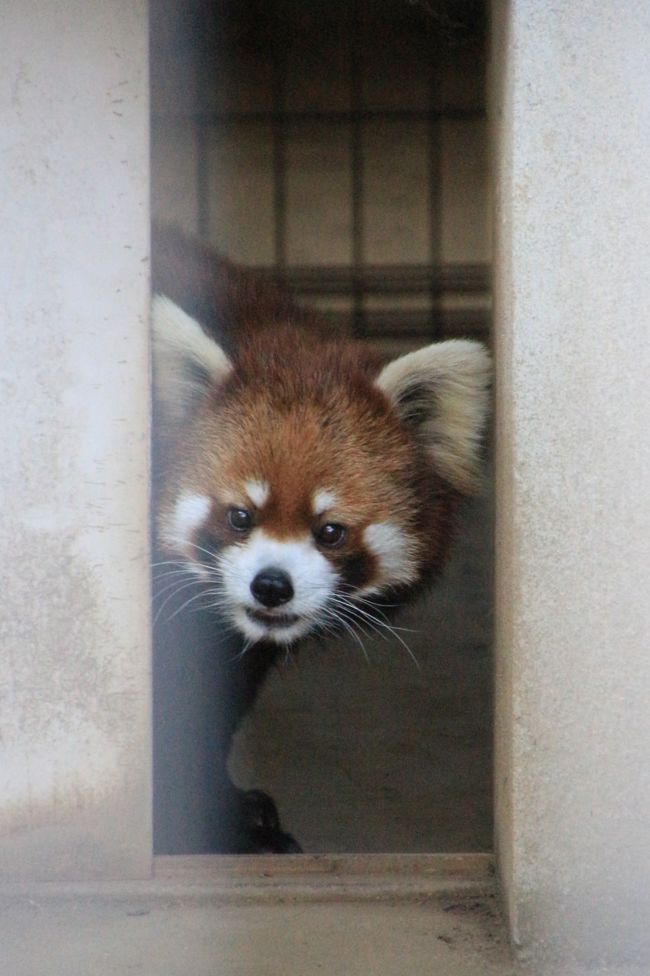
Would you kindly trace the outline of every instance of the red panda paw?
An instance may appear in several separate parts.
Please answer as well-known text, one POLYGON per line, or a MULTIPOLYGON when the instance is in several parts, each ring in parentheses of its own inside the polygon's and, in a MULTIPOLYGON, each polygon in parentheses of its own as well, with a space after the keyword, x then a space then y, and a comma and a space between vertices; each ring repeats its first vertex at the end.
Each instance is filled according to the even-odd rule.
POLYGON ((241 793, 240 830, 244 840, 245 849, 238 853, 255 853, 259 854, 276 853, 302 853, 302 849, 293 836, 282 829, 276 805, 269 795, 259 790, 250 790, 241 793))

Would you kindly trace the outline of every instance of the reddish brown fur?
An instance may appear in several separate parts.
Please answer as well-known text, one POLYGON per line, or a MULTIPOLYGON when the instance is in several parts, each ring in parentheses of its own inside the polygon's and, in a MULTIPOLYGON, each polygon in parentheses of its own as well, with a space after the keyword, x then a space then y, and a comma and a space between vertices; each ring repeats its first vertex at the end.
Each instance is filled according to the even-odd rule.
POLYGON ((167 472, 163 511, 185 490, 214 499, 211 527, 221 541, 229 541, 222 514, 232 504, 248 505, 243 484, 250 479, 263 480, 271 486, 269 504, 256 517, 267 533, 283 539, 314 531, 319 521, 312 513, 313 492, 324 489, 335 491, 339 502, 334 517, 349 527, 345 550, 327 553, 334 563, 362 549, 362 531, 372 523, 391 522, 415 538, 420 573, 427 577, 441 565, 450 531, 450 515, 454 493, 435 475, 415 439, 373 381, 383 361, 365 345, 324 339, 323 323, 314 315, 296 310, 282 289, 215 257, 208 249, 188 243, 174 233, 159 235, 153 282, 210 329, 225 331, 234 368, 228 380, 204 399, 187 432, 178 438, 173 461, 167 472))
POLYGON ((155 227, 153 232, 152 289, 165 295, 199 321, 229 353, 241 342, 242 336, 289 323, 314 329, 318 327, 314 317, 294 305, 287 290, 272 280, 269 276, 239 268, 199 242, 188 239, 174 227, 155 227))

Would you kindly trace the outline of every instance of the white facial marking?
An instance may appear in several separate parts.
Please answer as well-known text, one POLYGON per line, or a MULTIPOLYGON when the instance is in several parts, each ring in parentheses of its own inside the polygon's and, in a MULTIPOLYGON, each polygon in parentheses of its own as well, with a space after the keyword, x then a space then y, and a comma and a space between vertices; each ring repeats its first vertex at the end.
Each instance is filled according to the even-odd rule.
POLYGON ((318 552, 309 536, 286 541, 271 538, 261 529, 254 531, 245 543, 230 546, 223 550, 219 559, 225 594, 232 608, 232 617, 239 630, 254 641, 264 638, 284 645, 305 634, 312 628, 315 618, 333 593, 339 577, 325 556, 318 552), (252 581, 261 570, 272 567, 282 570, 290 577, 294 593, 293 598, 273 611, 269 611, 256 602, 250 588, 252 581), (263 623, 250 618, 246 610, 263 611, 280 616, 295 616, 299 619, 284 626, 265 627, 263 623))
MULTIPOLYGON (((378 560, 382 576, 381 583, 386 584, 403 584, 412 582, 417 578, 416 545, 415 540, 397 526, 387 522, 371 524, 365 529, 364 536, 365 544, 378 560)), ((367 593, 377 588, 373 586, 360 592, 367 593)))
POLYGON ((270 490, 267 482, 255 480, 249 480, 245 482, 244 488, 249 498, 258 509, 262 509, 268 500, 270 490))
POLYGON ((315 516, 320 516, 330 509, 334 508, 338 502, 335 494, 328 490, 320 490, 315 492, 312 498, 312 511, 315 516))
POLYGON ((162 534, 164 540, 174 548, 182 547, 189 548, 192 541, 192 536, 198 527, 204 523, 210 511, 212 501, 206 496, 195 494, 185 494, 180 497, 176 503, 172 516, 163 527, 162 534))

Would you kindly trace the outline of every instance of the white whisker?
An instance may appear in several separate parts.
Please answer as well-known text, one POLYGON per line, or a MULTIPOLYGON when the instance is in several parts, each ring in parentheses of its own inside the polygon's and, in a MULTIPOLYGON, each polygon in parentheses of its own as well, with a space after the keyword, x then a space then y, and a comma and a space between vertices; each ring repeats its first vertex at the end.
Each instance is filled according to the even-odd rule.
MULTIPOLYGON (((196 579, 184 583, 174 588, 177 584, 173 584, 162 592, 154 595, 154 601, 158 596, 162 596, 164 592, 167 592, 167 589, 172 589, 172 592, 168 594, 161 605, 159 606, 153 619, 153 626, 157 623, 165 607, 179 593, 194 585, 199 585, 201 581, 196 579)), ((198 595, 202 595, 203 591, 202 589, 198 595)))
POLYGON ((405 649, 411 658, 418 670, 421 671, 421 667, 415 655, 409 646, 394 627, 383 621, 346 598, 339 595, 334 597, 341 612, 346 611, 354 618, 356 616, 357 622, 363 622, 372 627, 382 636, 386 636, 382 631, 384 630, 391 634, 405 649))
POLYGON ((347 621, 341 614, 336 612, 331 606, 327 606, 322 609, 330 616, 330 618, 338 623, 355 639, 361 648, 367 662, 371 663, 365 646, 358 633, 347 621))
POLYGON ((172 620, 187 607, 196 600, 206 596, 204 590, 202 590, 197 594, 196 594, 189 599, 174 611, 174 613, 169 617, 167 622, 170 622, 172 620))

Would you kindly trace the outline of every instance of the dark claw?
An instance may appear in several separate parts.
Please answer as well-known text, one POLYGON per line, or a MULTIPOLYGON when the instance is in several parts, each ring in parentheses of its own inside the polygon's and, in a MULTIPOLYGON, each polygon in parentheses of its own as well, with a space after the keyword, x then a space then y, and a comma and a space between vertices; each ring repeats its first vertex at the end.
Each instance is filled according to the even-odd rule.
POLYGON ((251 823, 257 828, 273 832, 279 830, 280 826, 279 815, 275 803, 269 795, 260 790, 247 790, 242 796, 245 808, 244 814, 251 823))
POLYGON ((242 820, 241 827, 246 839, 242 838, 243 853, 302 853, 302 849, 292 835, 282 830, 276 805, 270 796, 259 790, 250 790, 241 793, 242 808, 241 812, 242 820))

